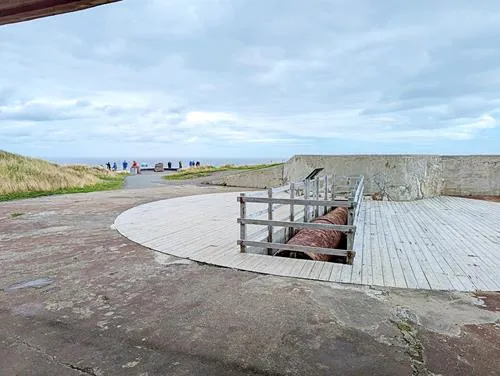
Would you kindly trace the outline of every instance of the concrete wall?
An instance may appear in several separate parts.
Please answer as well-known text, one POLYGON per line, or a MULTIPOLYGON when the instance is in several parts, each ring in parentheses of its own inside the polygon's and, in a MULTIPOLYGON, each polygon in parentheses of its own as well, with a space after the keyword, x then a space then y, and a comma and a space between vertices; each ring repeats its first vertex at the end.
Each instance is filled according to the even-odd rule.
POLYGON ((444 156, 422 155, 360 155, 338 156, 318 156, 298 155, 289 160, 285 165, 284 174, 285 182, 300 180, 315 168, 323 166, 325 174, 350 175, 364 175, 366 183, 365 188, 366 195, 384 191, 394 200, 411 200, 440 195, 500 195, 500 155, 490 156, 444 156))
POLYGON ((447 195, 460 195, 464 196, 473 195, 500 195, 500 156, 442 156, 443 170, 443 175, 444 185, 442 194, 447 195))
POLYGON ((225 176, 215 179, 207 181, 208 184, 232 186, 237 187, 258 188, 262 189, 272 187, 277 187, 284 184, 283 176, 284 170, 284 165, 278 165, 272 167, 249 171, 245 171, 225 176))
POLYGON ((442 190, 442 165, 440 156, 372 155, 332 156, 298 155, 286 162, 284 174, 287 182, 300 180, 315 168, 324 167, 322 174, 351 175, 365 175, 365 194, 371 194, 378 192, 384 192, 389 197, 395 200, 412 200, 435 195, 442 190))
POLYGON ((379 193, 384 192, 386 196, 394 200, 412 200, 441 195, 458 195, 462 196, 477 195, 500 195, 500 155, 492 156, 446 156, 424 155, 346 155, 342 156, 320 155, 297 155, 290 159, 286 164, 265 169, 238 173, 219 178, 208 182, 214 184, 254 188, 276 187, 292 181, 299 181, 309 174, 314 168, 323 167, 322 175, 365 175, 365 194, 379 193))

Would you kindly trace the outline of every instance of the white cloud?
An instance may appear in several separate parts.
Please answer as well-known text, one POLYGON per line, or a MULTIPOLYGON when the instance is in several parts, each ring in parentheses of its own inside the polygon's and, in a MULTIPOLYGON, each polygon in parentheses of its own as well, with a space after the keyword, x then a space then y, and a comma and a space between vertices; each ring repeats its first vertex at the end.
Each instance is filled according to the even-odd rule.
POLYGON ((0 78, 0 148, 7 148, 10 144, 25 145, 26 150, 58 147, 57 141, 78 140, 79 153, 85 153, 101 144, 118 151, 127 149, 147 153, 157 144, 176 150, 204 150, 221 156, 231 152, 262 155, 270 150, 289 154, 314 151, 327 152, 335 144, 338 151, 395 150, 410 152, 426 147, 428 152, 462 152, 498 149, 500 105, 499 82, 500 3, 484 2, 475 4, 465 1, 403 3, 393 0, 381 3, 364 0, 351 2, 291 1, 284 8, 281 2, 257 0, 154 0, 148 1, 129 0, 109 6, 0 28, 0 58, 3 74, 0 78))
POLYGON ((186 113, 186 122, 196 125, 202 125, 208 123, 229 122, 237 120, 234 115, 222 112, 210 112, 195 111, 186 113))

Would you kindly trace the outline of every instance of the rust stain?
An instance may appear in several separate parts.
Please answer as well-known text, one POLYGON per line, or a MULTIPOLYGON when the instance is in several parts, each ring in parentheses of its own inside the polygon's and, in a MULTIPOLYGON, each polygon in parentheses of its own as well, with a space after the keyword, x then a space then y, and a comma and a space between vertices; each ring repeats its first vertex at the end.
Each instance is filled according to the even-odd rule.
POLYGON ((484 302, 484 306, 482 308, 493 312, 497 312, 500 311, 500 292, 476 292, 478 293, 474 293, 474 297, 484 302))

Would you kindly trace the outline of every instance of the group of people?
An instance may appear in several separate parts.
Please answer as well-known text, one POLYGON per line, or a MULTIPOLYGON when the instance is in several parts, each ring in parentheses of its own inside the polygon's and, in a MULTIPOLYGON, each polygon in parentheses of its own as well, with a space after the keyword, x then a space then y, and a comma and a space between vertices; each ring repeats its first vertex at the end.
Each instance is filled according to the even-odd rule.
MULTIPOLYGON (((139 162, 133 161, 131 167, 131 173, 132 171, 137 174, 141 174, 141 166, 139 162)), ((118 169, 116 161, 112 164, 109 162, 106 163, 106 168, 110 171, 117 171, 118 169)), ((201 165, 199 161, 190 160, 189 163, 189 167, 200 167, 201 165)), ((122 164, 123 170, 123 171, 127 171, 128 165, 128 163, 125 159, 122 164)), ((167 164, 168 168, 171 169, 173 164, 169 161, 167 164)), ((180 160, 178 163, 178 168, 181 169, 182 167, 182 163, 180 160)))
MULTIPOLYGON (((106 166, 109 171, 117 171, 118 169, 117 164, 115 161, 111 166, 111 163, 107 161, 106 166)), ((131 169, 135 171, 138 174, 140 174, 140 165, 138 162, 134 161, 132 163, 131 169)), ((123 170, 123 171, 127 171, 128 165, 128 163, 125 159, 122 164, 123 170)))
MULTIPOLYGON (((171 169, 172 167, 172 162, 170 161, 167 163, 168 169, 171 169)), ((180 160, 178 163, 178 168, 181 169, 182 167, 182 163, 180 160)))
POLYGON ((111 170, 113 171, 117 171, 117 163, 115 162, 114 161, 112 166, 110 162, 107 162, 106 165, 107 169, 111 171, 111 170))

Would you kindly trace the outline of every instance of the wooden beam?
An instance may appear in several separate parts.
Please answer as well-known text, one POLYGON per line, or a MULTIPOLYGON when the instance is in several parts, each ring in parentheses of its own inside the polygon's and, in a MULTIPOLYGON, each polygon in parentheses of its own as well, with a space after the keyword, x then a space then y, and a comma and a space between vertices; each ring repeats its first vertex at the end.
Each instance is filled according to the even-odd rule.
POLYGON ((310 199, 306 200, 302 199, 276 198, 256 197, 238 197, 238 201, 243 199, 246 202, 263 203, 267 203, 271 202, 275 204, 289 204, 309 206, 325 206, 325 205, 337 207, 348 207, 350 203, 346 200, 339 200, 335 201, 325 200, 318 200, 310 199))
POLYGON ((241 224, 262 225, 270 225, 280 227, 308 228, 316 229, 333 230, 340 231, 346 233, 351 233, 356 231, 356 226, 352 225, 339 225, 319 223, 305 222, 295 222, 272 220, 258 219, 238 218, 237 222, 241 224))
POLYGON ((287 244, 275 243, 271 243, 255 241, 248 241, 238 240, 238 244, 243 244, 247 246, 285 250, 307 253, 318 253, 344 257, 350 258, 348 257, 354 258, 355 252, 351 250, 335 249, 315 247, 287 244))
POLYGON ((8 1, 0 1, 0 25, 22 22, 39 18, 83 10, 93 7, 120 1, 122 0, 12 0, 8 1))

